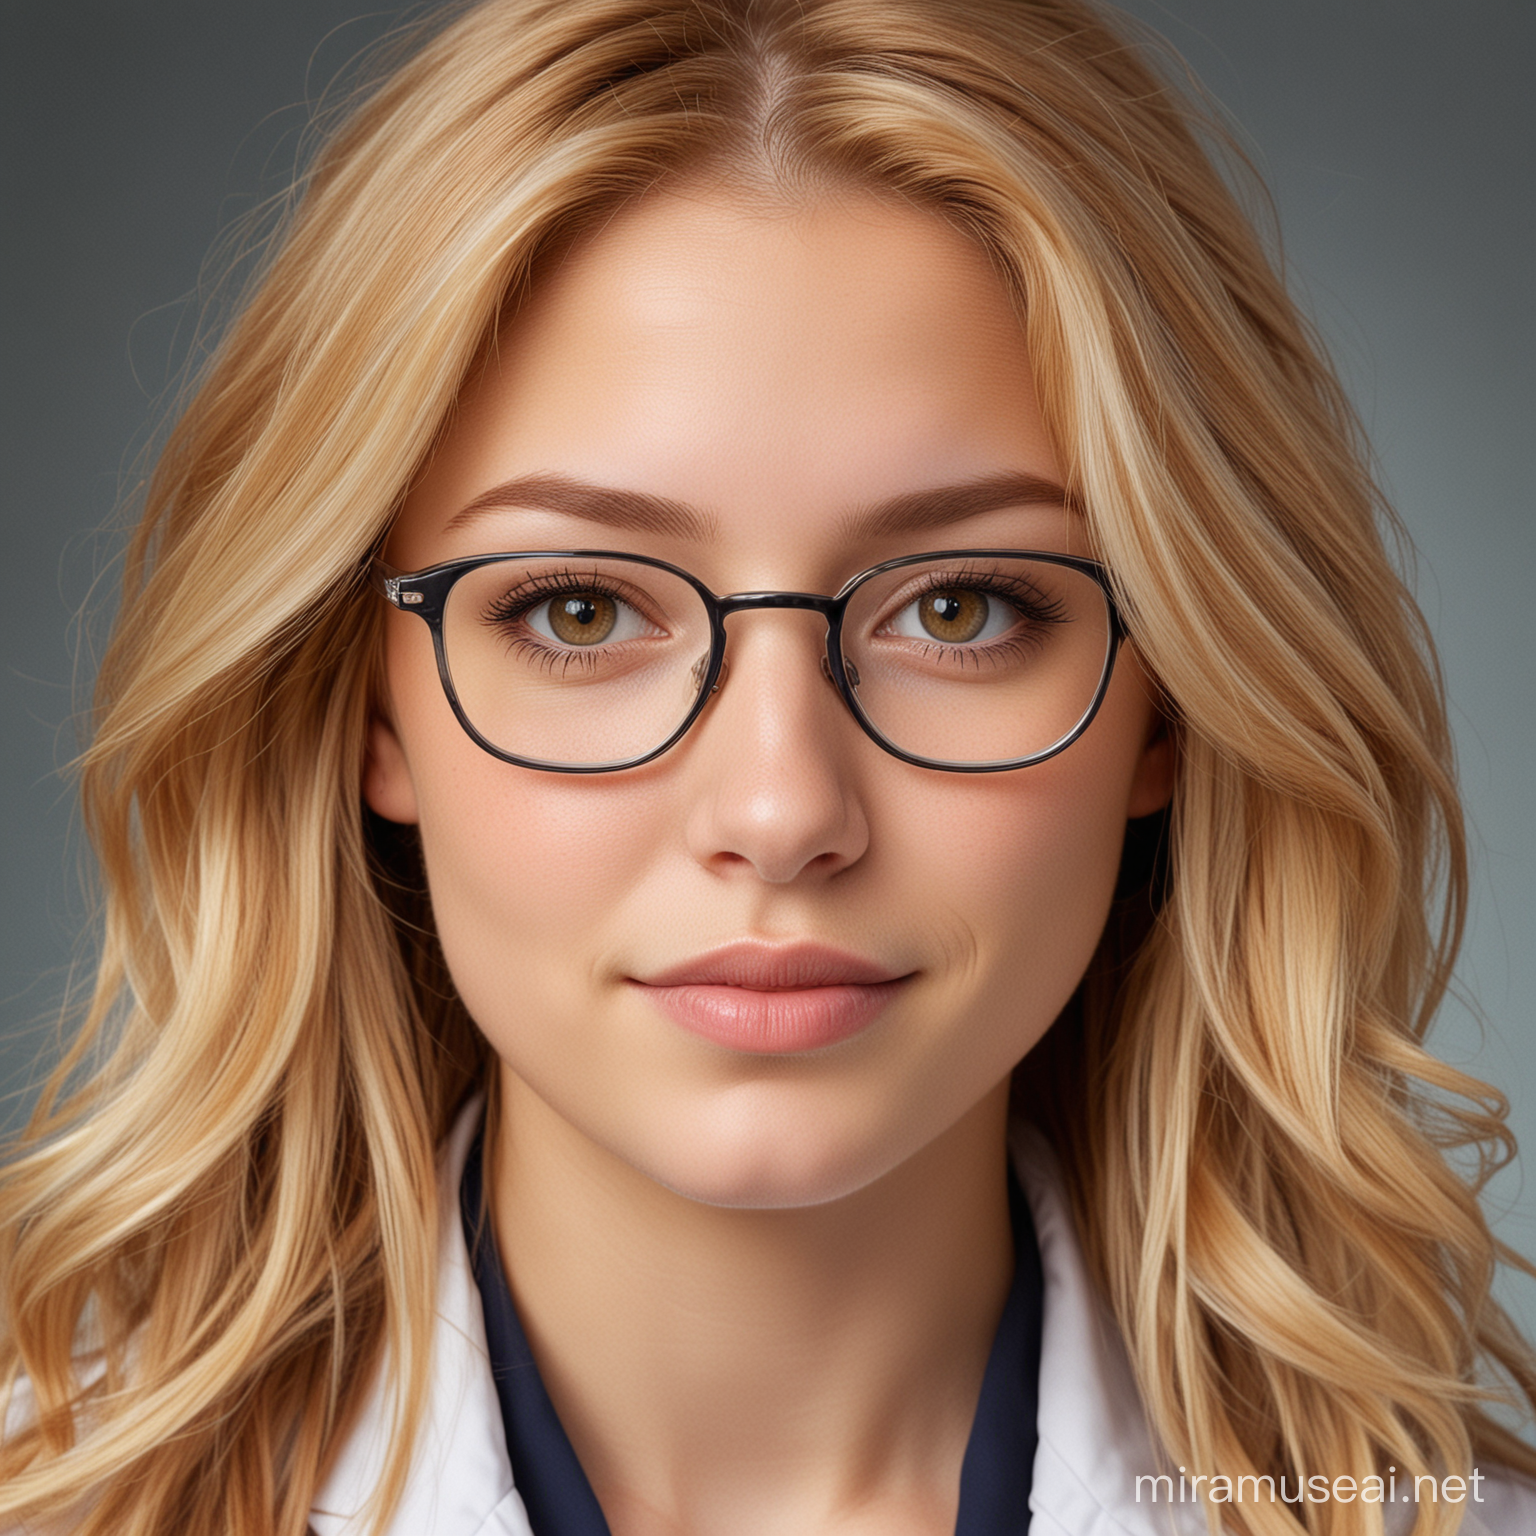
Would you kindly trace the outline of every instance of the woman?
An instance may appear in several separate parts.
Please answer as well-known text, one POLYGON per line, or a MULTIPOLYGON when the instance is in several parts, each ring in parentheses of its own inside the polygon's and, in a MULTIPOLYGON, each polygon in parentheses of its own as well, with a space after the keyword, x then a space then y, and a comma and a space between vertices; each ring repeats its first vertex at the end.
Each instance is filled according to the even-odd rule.
POLYGON ((1421 1050, 1455 950, 1465 873, 1442 709, 1417 616, 1385 558, 1346 407, 1176 103, 1094 14, 1075 4, 494 0, 451 18, 333 133, 282 240, 166 450, 132 556, 84 791, 112 901, 90 1041, 114 1042, 86 1089, 46 1103, 4 1187, 10 1414, 0 1513, 86 1531, 968 1531, 1204 1528, 1264 1532, 1519 1531, 1536 1516, 1536 1455, 1488 1413, 1491 1370, 1531 1405, 1531 1353, 1488 1296, 1498 1250, 1449 1150, 1507 1141, 1492 1093, 1421 1050))

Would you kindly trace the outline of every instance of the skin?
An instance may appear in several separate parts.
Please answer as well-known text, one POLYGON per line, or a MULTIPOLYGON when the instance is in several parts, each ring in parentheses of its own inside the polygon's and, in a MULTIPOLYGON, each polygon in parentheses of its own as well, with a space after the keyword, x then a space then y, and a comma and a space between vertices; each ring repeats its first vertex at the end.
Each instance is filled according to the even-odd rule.
MULTIPOLYGON (((1157 810, 1171 793, 1172 754, 1133 652, 1123 649, 1105 705, 1085 735, 1059 757, 1020 772, 962 775, 902 764, 864 736, 818 668, 826 626, 807 612, 757 611, 729 621, 729 678, 683 742, 647 766, 606 775, 568 776, 511 767, 478 749, 449 712, 420 620, 392 611, 387 637, 388 704, 372 725, 364 794, 379 814, 420 827, 437 924, 457 987, 499 1057, 504 1110, 490 1161, 493 1215, 503 1262, 547 1385, 616 1536, 953 1531, 961 1459, 1013 1263, 1006 1202, 1005 1125, 1009 1073, 1054 1020, 1085 970, 1106 919, 1127 819, 1157 810), (870 1028, 835 1046, 777 1057, 734 1051, 683 1031, 630 981, 743 937, 831 943, 911 977, 870 1028)), ((887 496, 1014 470, 1061 480, 1041 417, 1021 328, 984 255, 933 216, 852 193, 772 208, 697 187, 651 195, 619 215, 548 275, 505 333, 401 511, 386 557, 405 570, 487 550, 597 546, 651 555, 682 565, 719 593, 775 588, 828 592, 875 562, 926 549, 992 545, 1088 553, 1077 518, 1059 505, 1011 505, 927 531, 850 538, 841 516, 887 496), (522 506, 448 523, 491 485, 551 472, 671 498, 701 511, 703 535, 603 529, 567 513, 522 506)))

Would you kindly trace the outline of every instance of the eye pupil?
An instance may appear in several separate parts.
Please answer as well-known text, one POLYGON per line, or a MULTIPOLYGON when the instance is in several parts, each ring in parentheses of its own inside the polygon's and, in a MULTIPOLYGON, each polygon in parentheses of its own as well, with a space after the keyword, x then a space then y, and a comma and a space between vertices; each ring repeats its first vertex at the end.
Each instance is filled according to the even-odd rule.
POLYGON ((924 629, 935 638, 951 642, 964 642, 973 639, 984 627, 988 614, 988 601, 982 593, 961 588, 940 588, 925 594, 919 602, 919 619, 924 629))
POLYGON ((554 634, 567 643, 582 645, 601 643, 613 629, 617 619, 617 605, 613 599, 601 593, 575 593, 552 601, 549 606, 549 623, 554 634))

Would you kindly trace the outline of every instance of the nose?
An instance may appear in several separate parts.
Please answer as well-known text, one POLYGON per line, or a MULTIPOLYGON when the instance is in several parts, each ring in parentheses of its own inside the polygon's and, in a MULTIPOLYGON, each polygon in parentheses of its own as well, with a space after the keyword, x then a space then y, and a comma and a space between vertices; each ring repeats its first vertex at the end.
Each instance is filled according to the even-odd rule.
POLYGON ((754 612, 730 616, 730 669, 687 744, 690 803, 687 840, 693 856, 718 875, 749 873, 775 886, 808 877, 830 877, 856 862, 868 848, 869 828, 862 775, 870 769, 864 749, 870 746, 820 665, 825 655, 826 620, 813 612, 754 612))

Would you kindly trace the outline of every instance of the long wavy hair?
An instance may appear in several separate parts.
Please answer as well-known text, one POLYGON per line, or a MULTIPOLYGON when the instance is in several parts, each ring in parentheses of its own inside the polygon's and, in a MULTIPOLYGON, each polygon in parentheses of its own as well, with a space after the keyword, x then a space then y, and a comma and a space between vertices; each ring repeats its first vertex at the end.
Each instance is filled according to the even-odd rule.
MULTIPOLYGON (((987 251, 1023 317, 1047 424, 1177 737, 1180 772, 1150 880, 1129 879, 1076 1003, 1020 1077, 1021 1098, 1059 1147, 1089 1259, 1120 1323, 1154 1429, 1175 1461, 1235 1476, 1336 1468, 1453 1474, 1484 1460, 1536 1472, 1536 1455, 1486 1409, 1494 1385, 1528 1407, 1536 1361, 1489 1292, 1502 1249, 1479 1210, 1481 1179, 1514 1151, 1498 1093, 1427 1055, 1421 1040, 1448 983, 1465 901, 1465 848, 1440 685, 1424 625, 1383 547, 1389 529, 1347 402, 1208 153, 1203 121, 1085 0, 490 0, 435 13, 329 128, 158 463, 131 550, 81 785, 107 902, 100 975, 87 1020, 0 1183, 0 1378, 16 1399, 0 1458, 0 1517, 67 1518, 81 1533, 300 1536, 315 1489, 385 1359, 401 1430, 378 1510, 398 1497, 428 1377, 437 1233, 434 1150, 487 1058, 444 973, 411 837, 368 817, 359 795, 366 722, 379 687, 381 605, 361 575, 472 367, 547 258, 636 196, 688 175, 791 201, 852 184, 933 212, 987 251)), ((1252 1536, 1381 1531, 1379 1508, 1245 1504, 1224 1514, 1252 1536)), ((1423 1506, 1416 1532, 1451 1531, 1459 1509, 1423 1506)))

